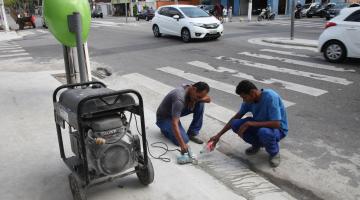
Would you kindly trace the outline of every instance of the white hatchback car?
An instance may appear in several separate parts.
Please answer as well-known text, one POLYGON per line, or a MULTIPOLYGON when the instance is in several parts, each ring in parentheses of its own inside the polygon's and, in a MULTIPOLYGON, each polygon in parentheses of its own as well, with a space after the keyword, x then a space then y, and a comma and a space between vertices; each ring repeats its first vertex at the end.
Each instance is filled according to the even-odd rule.
POLYGON ((346 8, 342 9, 339 15, 326 23, 325 29, 319 38, 319 43, 318 47, 320 52, 322 52, 325 58, 330 62, 339 62, 344 61, 348 57, 356 58, 360 58, 360 7, 355 7, 353 8, 346 8))
POLYGON ((155 37, 159 37, 163 34, 173 35, 176 36, 180 36, 184 42, 188 42, 192 39, 201 39, 203 38, 216 39, 222 36, 224 30, 223 26, 220 21, 213 16, 209 14, 203 10, 195 6, 187 5, 172 5, 168 6, 162 6, 155 12, 155 16, 152 20, 152 26, 153 32, 155 37))

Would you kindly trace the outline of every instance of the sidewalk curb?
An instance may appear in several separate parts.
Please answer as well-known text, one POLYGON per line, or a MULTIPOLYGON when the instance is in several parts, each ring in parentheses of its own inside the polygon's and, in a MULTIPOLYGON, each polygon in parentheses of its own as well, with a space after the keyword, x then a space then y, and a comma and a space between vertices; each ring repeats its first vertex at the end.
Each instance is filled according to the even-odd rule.
POLYGON ((302 43, 296 39, 293 41, 289 41, 289 39, 281 38, 276 39, 272 38, 263 38, 262 41, 265 42, 269 43, 278 44, 288 45, 297 46, 310 47, 317 48, 318 46, 317 44, 303 43, 302 43))
POLYGON ((21 36, 15 31, 7 31, 9 32, 4 31, 0 31, 0 42, 3 41, 8 41, 16 39, 20 39, 23 37, 21 36))

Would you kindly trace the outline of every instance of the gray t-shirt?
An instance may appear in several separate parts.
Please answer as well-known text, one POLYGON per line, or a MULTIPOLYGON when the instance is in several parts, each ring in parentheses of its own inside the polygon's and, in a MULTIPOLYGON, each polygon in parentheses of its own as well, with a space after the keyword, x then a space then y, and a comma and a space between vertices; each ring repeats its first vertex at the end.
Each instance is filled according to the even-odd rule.
POLYGON ((175 89, 169 92, 165 97, 159 106, 157 110, 157 118, 158 120, 163 119, 171 119, 174 117, 180 117, 183 109, 185 108, 186 94, 186 87, 188 86, 183 86, 175 89))

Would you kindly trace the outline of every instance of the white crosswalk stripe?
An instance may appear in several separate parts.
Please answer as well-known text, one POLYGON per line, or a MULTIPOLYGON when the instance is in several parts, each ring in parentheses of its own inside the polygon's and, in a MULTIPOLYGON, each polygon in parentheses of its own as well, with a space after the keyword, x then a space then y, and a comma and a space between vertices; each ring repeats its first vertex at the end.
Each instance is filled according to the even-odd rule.
POLYGON ((254 76, 239 72, 235 70, 229 69, 222 67, 216 68, 206 63, 198 61, 191 61, 193 62, 188 62, 188 64, 211 71, 220 72, 226 72, 233 73, 233 75, 232 76, 258 82, 265 84, 276 85, 281 85, 281 87, 286 89, 302 93, 313 96, 319 96, 326 93, 328 92, 325 90, 319 89, 298 84, 277 79, 272 78, 268 79, 259 79, 254 77, 254 76))
MULTIPOLYGON (((235 95, 235 86, 222 82, 211 79, 198 75, 191 73, 187 73, 181 70, 175 68, 169 67, 165 67, 161 68, 158 68, 157 70, 179 77, 186 79, 193 82, 202 81, 208 83, 210 87, 214 88, 221 91, 234 95, 235 95)), ((289 107, 290 106, 295 105, 295 103, 288 101, 284 100, 285 107, 289 107)))
POLYGON ((14 53, 21 52, 25 52, 25 50, 24 49, 14 50, 1 50, 1 47, 0 49, 0 53, 14 53))
MULTIPOLYGON (((320 22, 302 21, 295 21, 295 22, 294 26, 297 27, 317 28, 324 28, 324 22, 320 22)), ((269 21, 253 22, 254 23, 262 24, 267 25, 277 25, 286 26, 290 26, 291 24, 290 20, 276 20, 274 21, 269 21)))
POLYGON ((129 23, 119 22, 103 21, 92 21, 91 26, 91 27, 95 28, 104 27, 115 27, 132 26, 137 26, 140 24, 137 22, 127 22, 129 23))
POLYGON ((3 47, 1 48, 0 46, 0 50, 15 50, 22 49, 22 47, 14 46, 16 47, 3 47))
POLYGON ((29 56, 25 56, 25 57, 12 58, 8 58, 2 59, 1 58, 0 63, 3 62, 20 62, 24 61, 22 62, 28 61, 33 59, 33 58, 29 56))
POLYGON ((11 63, 18 62, 16 63, 27 62, 33 59, 28 52, 20 46, 16 44, 8 42, 1 42, 0 45, 0 63, 11 63))
POLYGON ((246 60, 235 58, 223 56, 218 56, 220 57, 215 57, 215 59, 222 60, 247 66, 256 68, 268 70, 283 73, 310 78, 328 82, 345 85, 348 85, 354 83, 351 81, 346 80, 348 79, 326 75, 309 72, 292 69, 285 68, 279 67, 272 65, 261 63, 254 62, 246 60))
MULTIPOLYGON (((128 74, 121 77, 123 77, 127 79, 131 82, 139 84, 146 88, 153 90, 154 90, 154 87, 156 91, 164 96, 170 91, 175 88, 170 86, 153 79, 150 78, 141 74, 135 73, 131 74, 128 74)), ((214 103, 210 103, 209 105, 208 103, 206 110, 206 114, 220 121, 224 122, 234 116, 235 112, 231 110, 224 107, 218 105, 214 103)))
POLYGON ((343 68, 331 66, 332 65, 327 65, 319 64, 311 62, 297 60, 279 57, 270 56, 268 55, 256 54, 248 52, 242 52, 237 54, 242 55, 244 55, 252 57, 264 59, 269 60, 275 60, 287 63, 292 64, 300 65, 313 68, 324 69, 333 71, 344 72, 346 71, 351 72, 355 72, 355 70, 347 70, 343 68))
POLYGON ((0 58, 11 57, 15 57, 20 56, 29 55, 29 53, 16 53, 14 54, 0 55, 0 58))

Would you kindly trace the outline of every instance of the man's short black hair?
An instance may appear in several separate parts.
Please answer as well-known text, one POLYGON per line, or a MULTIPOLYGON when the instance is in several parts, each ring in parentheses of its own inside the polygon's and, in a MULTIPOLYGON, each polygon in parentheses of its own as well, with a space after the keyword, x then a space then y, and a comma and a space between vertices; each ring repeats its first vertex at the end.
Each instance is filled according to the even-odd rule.
POLYGON ((192 86, 196 88, 196 92, 202 92, 204 91, 209 92, 210 90, 210 88, 208 84, 204 82, 198 82, 192 85, 192 86))
POLYGON ((236 88, 236 94, 240 95, 241 94, 250 94, 250 92, 252 89, 256 89, 257 91, 257 88, 253 83, 248 80, 244 80, 240 82, 239 83, 236 88))

